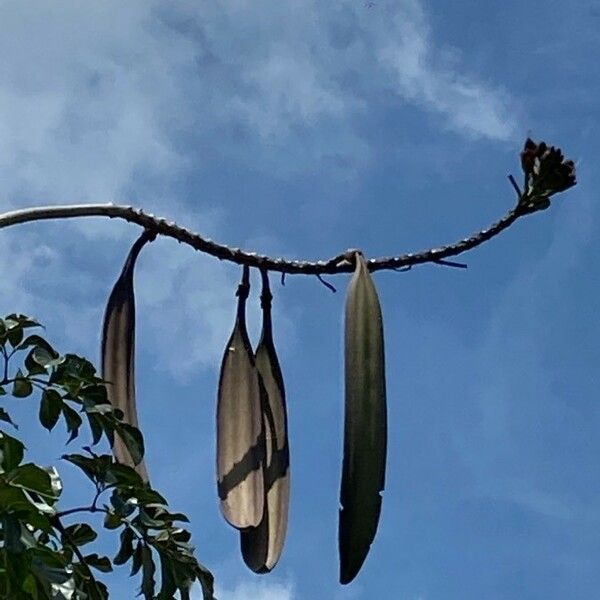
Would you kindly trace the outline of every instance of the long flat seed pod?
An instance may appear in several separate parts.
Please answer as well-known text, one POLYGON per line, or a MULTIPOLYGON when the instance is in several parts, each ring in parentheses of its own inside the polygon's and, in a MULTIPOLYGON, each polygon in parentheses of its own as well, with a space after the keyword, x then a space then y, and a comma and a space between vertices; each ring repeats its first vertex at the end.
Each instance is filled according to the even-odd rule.
POLYGON ((264 515, 264 493, 263 462, 265 453, 259 380, 246 327, 245 310, 249 289, 249 268, 244 266, 242 281, 237 290, 238 299, 237 316, 231 336, 227 344, 221 366, 217 405, 217 478, 221 512, 228 523, 239 529, 258 526, 264 515))
POLYGON ((340 502, 339 528, 340 582, 346 584, 353 580, 359 571, 367 555, 377 529, 381 506, 381 492, 384 488, 387 439, 386 393, 383 327, 381 311, 377 293, 365 260, 361 254, 356 253, 356 268, 348 289, 345 314, 345 405, 344 450, 340 502))
MULTIPOLYGON (((135 305, 133 279, 136 260, 143 246, 154 238, 154 234, 145 231, 133 245, 126 260, 121 273, 114 286, 107 303, 104 318, 101 353, 102 367, 102 377, 108 382, 107 389, 108 399, 114 407, 123 411, 125 422, 138 428, 138 420, 136 407, 134 358, 135 352, 135 305)), ((135 467, 144 480, 149 480, 144 460, 135 466, 127 447, 116 431, 112 450, 117 461, 135 467)))
POLYGON ((264 467, 264 479, 265 509, 263 518, 258 527, 241 532, 241 550, 244 561, 251 570, 258 573, 266 573, 272 570, 281 556, 287 529, 290 485, 287 416, 284 383, 272 336, 271 303, 272 297, 269 287, 268 275, 266 271, 261 271, 263 284, 261 303, 263 315, 262 333, 255 355, 256 366, 260 377, 262 406, 266 451, 264 467))

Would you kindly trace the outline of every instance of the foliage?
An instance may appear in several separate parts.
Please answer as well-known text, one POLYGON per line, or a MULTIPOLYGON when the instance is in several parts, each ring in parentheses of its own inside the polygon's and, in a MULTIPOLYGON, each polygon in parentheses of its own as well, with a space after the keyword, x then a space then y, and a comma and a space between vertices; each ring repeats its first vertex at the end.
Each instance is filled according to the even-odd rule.
MULTIPOLYGON (((62 486, 58 469, 25 462, 25 447, 16 435, 17 427, 4 406, 0 406, 0 597, 14 599, 103 600, 109 597, 108 588, 97 576, 119 566, 129 564, 132 575, 140 574, 140 594, 145 600, 174 598, 177 592, 185 600, 194 581, 200 581, 205 600, 213 600, 212 575, 196 560, 188 531, 178 524, 189 521, 184 514, 171 512, 164 497, 141 478, 134 468, 118 463, 108 454, 99 454, 84 445, 82 453, 65 454, 62 458, 79 468, 93 484, 95 495, 88 506, 65 509, 59 508, 62 486), (97 538, 97 532, 80 518, 95 513, 103 513, 105 529, 119 535, 118 549, 113 559, 88 551, 87 546, 97 538)), ((123 413, 108 402, 105 384, 89 361, 73 354, 60 355, 37 331, 40 325, 26 316, 13 314, 0 320, 0 396, 20 398, 39 396, 39 420, 42 426, 51 431, 62 418, 66 426, 69 443, 78 437, 84 422, 90 427, 94 447, 104 438, 112 445, 116 433, 123 440, 137 465, 144 456, 144 437, 137 428, 123 422, 123 413), (14 367, 15 358, 21 358, 23 365, 14 367)))

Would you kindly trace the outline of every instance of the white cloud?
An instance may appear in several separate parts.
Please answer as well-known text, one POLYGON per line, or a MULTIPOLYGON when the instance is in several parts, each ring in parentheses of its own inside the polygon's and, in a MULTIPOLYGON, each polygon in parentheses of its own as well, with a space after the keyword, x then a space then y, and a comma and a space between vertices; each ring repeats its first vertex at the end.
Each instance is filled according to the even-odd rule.
MULTIPOLYGON (((245 582, 239 583, 233 588, 221 587, 217 584, 215 591, 215 596, 221 600, 297 600, 292 583, 278 583, 261 581, 259 582, 245 582)), ((198 587, 193 590, 192 595, 193 600, 202 600, 202 595, 201 591, 198 587)))
POLYGON ((227 589, 225 588, 216 590, 216 595, 219 599, 228 600, 295 600, 296 597, 291 584, 285 584, 260 582, 254 583, 240 583, 233 589, 227 589))
POLYGON ((257 65, 254 71, 244 75, 244 80, 256 88, 256 96, 246 99, 235 97, 229 105, 229 110, 237 112, 264 138, 277 139, 289 135, 291 126, 296 122, 304 123, 308 125, 317 124, 321 118, 344 118, 354 103, 352 98, 345 98, 340 92, 329 88, 322 80, 325 76, 308 56, 296 56, 292 54, 271 55, 257 65))
MULTIPOLYGON (((141 206, 169 217, 182 216, 180 222, 219 237, 220 221, 206 202, 192 205, 184 192, 172 192, 175 185, 193 173, 192 159, 202 168, 204 145, 224 160, 252 161, 253 168, 285 173, 289 170, 307 170, 324 163, 353 177, 370 161, 370 148, 353 124, 390 85, 390 65, 394 70, 400 95, 448 117, 451 127, 463 133, 503 139, 511 127, 503 112, 504 97, 459 72, 458 67, 445 69, 427 24, 427 15, 419 2, 379 3, 372 11, 350 0, 337 5, 289 0, 280 3, 235 1, 223 6, 188 1, 172 5, 157 1, 107 2, 91 5, 60 0, 50 3, 33 0, 27 4, 11 1, 0 3, 0 54, 9 58, 0 68, 0 210, 31 204, 124 200, 132 189, 141 206), (181 139, 194 134, 194 143, 181 144, 181 139)), ((3 305, 49 315, 63 315, 76 303, 79 325, 64 333, 77 344, 96 338, 104 288, 91 273, 73 262, 75 254, 96 253, 101 242, 109 245, 101 252, 115 261, 114 274, 121 268, 112 246, 133 238, 131 227, 93 220, 59 225, 28 226, 1 232, 0 278, 4 279, 3 305), (73 294, 95 289, 97 296, 80 303, 73 294), (71 280, 65 288, 57 283, 71 280)), ((215 364, 230 326, 237 273, 224 270, 217 261, 193 257, 172 243, 161 243, 161 263, 170 265, 160 270, 143 261, 138 272, 139 306, 155 322, 153 347, 180 340, 165 367, 187 373, 196 365, 215 364)))
POLYGON ((183 2, 173 6, 158 2, 131 1, 126 7, 113 0, 93 7, 61 0, 49 4, 34 0, 26 5, 5 1, 0 7, 0 22, 4 23, 0 52, 9 57, 0 72, 0 193, 18 205, 35 198, 45 201, 106 201, 123 195, 135 174, 144 173, 156 183, 143 191, 148 202, 159 196, 176 173, 188 165, 177 145, 177 137, 192 132, 211 143, 218 154, 240 156, 239 136, 257 136, 260 151, 292 169, 308 168, 331 155, 356 167, 369 162, 370 151, 353 126, 356 117, 367 113, 378 98, 392 86, 403 100, 442 115, 448 128, 469 136, 507 139, 515 129, 514 106, 507 94, 460 69, 459 61, 446 60, 458 50, 436 46, 424 5, 416 0, 378 3, 371 9, 349 0, 335 6, 316 2, 234 2, 217 7, 209 3, 183 2))
POLYGON ((108 201, 122 194, 137 169, 148 169, 155 176, 170 173, 181 159, 173 149, 165 131, 167 107, 176 105, 177 93, 176 75, 186 57, 183 40, 173 40, 167 45, 149 27, 151 3, 133 2, 124 7, 116 1, 94 6, 62 1, 48 3, 32 1, 27 7, 17 2, 4 2, 0 7, 0 20, 3 24, 0 52, 11 59, 3 62, 0 84, 0 189, 4 198, 12 198, 14 203, 23 204, 23 196, 46 202, 108 201))
POLYGON ((446 128, 468 136, 504 140, 511 139, 517 128, 511 99, 507 92, 467 74, 461 73, 456 63, 456 51, 437 48, 422 4, 414 0, 403 2, 404 9, 394 16, 391 34, 387 36, 378 54, 381 62, 394 72, 398 87, 398 93, 410 102, 420 105, 444 118, 446 128), (449 55, 455 59, 449 61, 449 55))

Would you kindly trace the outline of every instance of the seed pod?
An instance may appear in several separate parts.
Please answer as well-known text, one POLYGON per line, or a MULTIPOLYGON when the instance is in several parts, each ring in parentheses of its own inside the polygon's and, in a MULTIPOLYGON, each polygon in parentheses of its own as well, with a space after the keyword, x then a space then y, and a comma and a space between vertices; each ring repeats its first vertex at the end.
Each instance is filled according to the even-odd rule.
POLYGON ((263 283, 261 302, 263 314, 262 334, 255 355, 256 366, 260 377, 260 383, 266 451, 264 467, 264 489, 265 507, 263 519, 258 527, 241 532, 241 549, 243 558, 248 567, 256 573, 266 573, 272 570, 281 556, 287 529, 290 481, 289 468, 289 452, 287 428, 287 418, 284 383, 272 336, 271 307, 272 296, 269 287, 267 271, 261 271, 263 283))
MULTIPOLYGON (((136 260, 143 246, 155 236, 146 230, 133 245, 126 260, 121 273, 113 288, 108 300, 104 318, 101 353, 102 357, 102 377, 107 383, 107 396, 112 405, 124 413, 123 421, 137 428, 138 422, 135 393, 135 304, 133 278, 136 260)), ((147 482, 148 476, 145 464, 143 460, 136 465, 125 443, 116 431, 112 448, 115 459, 119 462, 130 466, 134 466, 142 478, 147 482)))
POLYGON ((249 289, 249 268, 244 266, 242 281, 237 290, 238 299, 237 316, 232 334, 227 344, 221 366, 217 404, 217 478, 221 512, 229 524, 239 529, 258 526, 264 515, 264 493, 263 462, 265 453, 259 380, 246 327, 245 310, 249 289))
POLYGON ((348 289, 345 314, 345 406, 344 451, 340 501, 339 527, 340 583, 345 584, 353 580, 363 564, 375 535, 380 514, 382 498, 380 492, 384 489, 387 435, 384 345, 382 316, 377 293, 366 262, 362 254, 356 253, 356 268, 348 289))

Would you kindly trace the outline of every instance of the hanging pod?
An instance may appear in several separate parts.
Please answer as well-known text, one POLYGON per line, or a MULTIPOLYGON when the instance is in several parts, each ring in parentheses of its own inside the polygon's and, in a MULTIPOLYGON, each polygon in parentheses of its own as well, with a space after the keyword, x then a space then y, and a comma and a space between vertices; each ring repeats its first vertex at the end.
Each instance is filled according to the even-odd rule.
MULTIPOLYGON (((108 399, 113 406, 123 412, 123 422, 138 428, 138 422, 135 393, 135 303, 133 279, 135 264, 140 251, 147 242, 154 239, 155 234, 145 231, 132 246, 121 273, 114 286, 108 300, 104 318, 101 350, 102 374, 103 379, 108 382, 107 389, 108 399)), ((135 464, 126 445, 116 431, 112 448, 115 459, 119 462, 134 467, 146 482, 148 475, 144 461, 135 464)))
POLYGON ((246 328, 245 309, 250 287, 249 280, 249 268, 244 266, 242 279, 237 291, 238 300, 236 321, 222 360, 219 383, 217 405, 217 481, 221 512, 228 523, 239 529, 257 527, 263 519, 264 498, 263 462, 265 453, 259 380, 251 347, 246 328))
POLYGON ((386 396, 383 327, 382 316, 378 296, 366 262, 361 253, 355 253, 356 267, 348 289, 345 312, 345 402, 344 447, 340 500, 339 528, 340 582, 346 584, 353 580, 363 564, 375 535, 380 514, 382 497, 380 492, 384 490, 387 436, 386 396))
POLYGON ((243 558, 247 566, 256 573, 266 573, 272 570, 281 556, 287 528, 290 484, 287 418, 284 383, 273 340, 271 314, 271 305, 272 297, 269 286, 268 273, 262 269, 262 284, 261 304, 263 318, 261 338, 256 350, 255 361, 259 376, 266 451, 264 465, 264 496, 265 508, 263 518, 259 526, 241 532, 241 549, 243 558))

